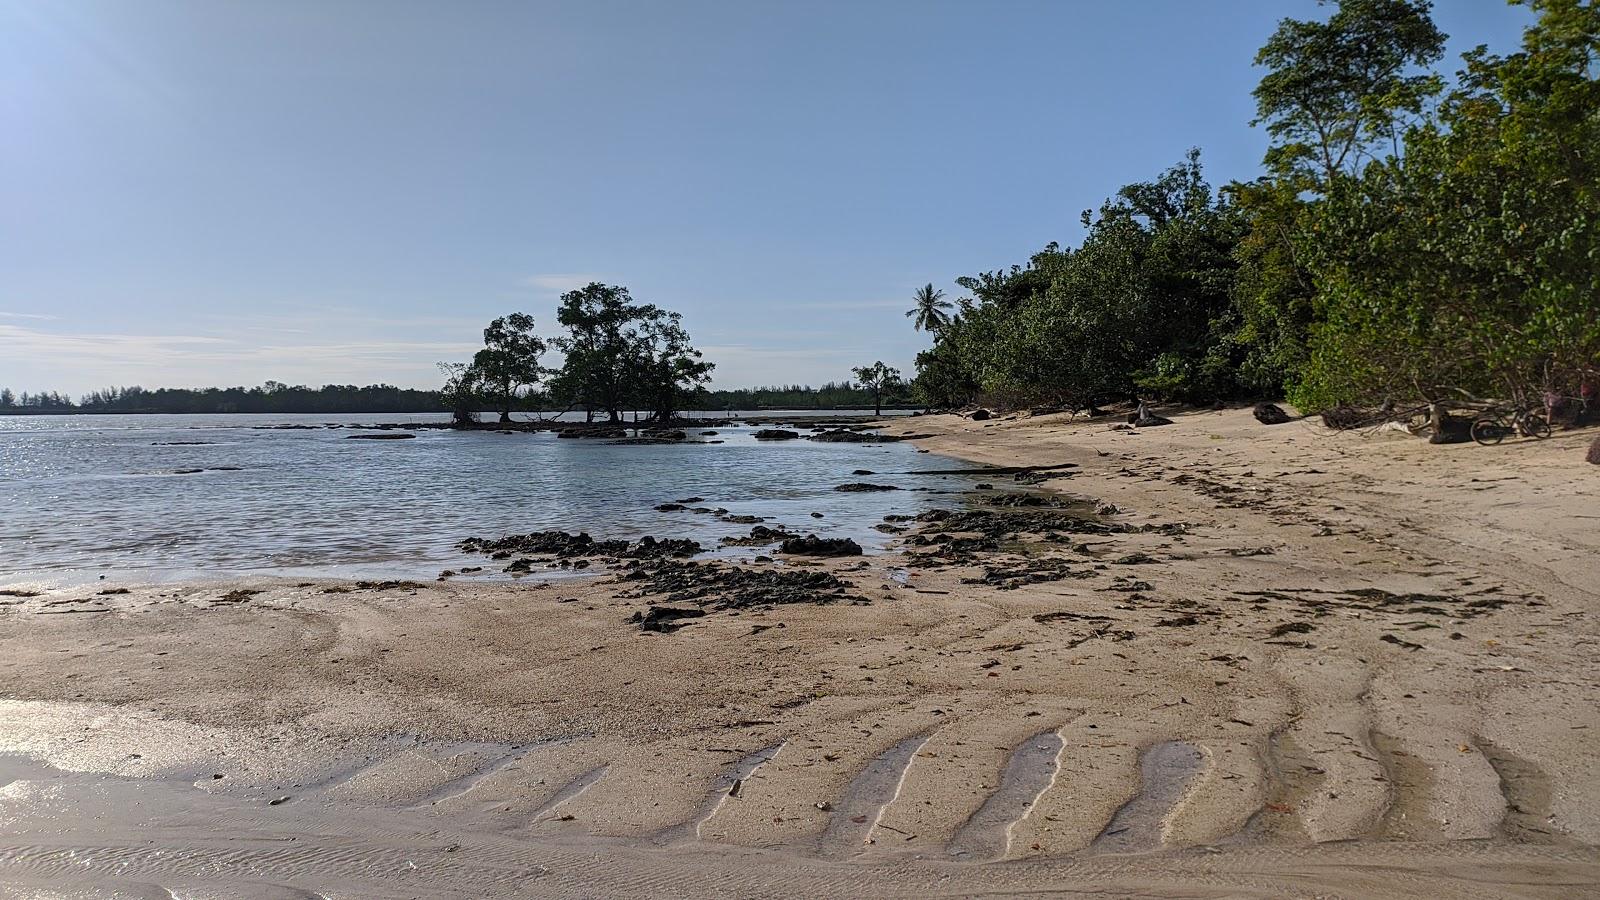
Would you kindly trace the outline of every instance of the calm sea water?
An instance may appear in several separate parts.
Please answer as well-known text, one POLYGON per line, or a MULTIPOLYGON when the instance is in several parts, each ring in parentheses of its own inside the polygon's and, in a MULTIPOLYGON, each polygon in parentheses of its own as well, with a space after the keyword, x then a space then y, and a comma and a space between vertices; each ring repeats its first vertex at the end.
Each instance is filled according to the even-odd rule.
POLYGON ((886 515, 955 504, 971 477, 892 474, 962 464, 915 451, 907 444, 835 444, 806 441, 756 442, 751 427, 720 428, 716 444, 624 446, 540 434, 420 431, 414 440, 351 440, 349 429, 269 430, 263 425, 437 421, 443 416, 385 414, 357 416, 292 415, 0 417, 0 583, 80 581, 99 577, 156 580, 241 574, 424 575, 479 562, 452 549, 461 538, 553 529, 587 531, 596 537, 688 536, 708 545, 751 528, 688 512, 657 512, 655 505, 698 495, 709 506, 761 517, 796 531, 854 538, 874 550, 891 538, 871 528, 886 515), (834 492, 858 468, 881 473, 865 479, 909 490, 872 494, 834 492))

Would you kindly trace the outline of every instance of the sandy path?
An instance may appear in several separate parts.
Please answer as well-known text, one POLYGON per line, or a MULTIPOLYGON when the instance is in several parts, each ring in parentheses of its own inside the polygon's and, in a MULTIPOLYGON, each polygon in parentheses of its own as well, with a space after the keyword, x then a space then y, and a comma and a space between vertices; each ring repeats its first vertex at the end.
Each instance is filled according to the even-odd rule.
POLYGON ((930 416, 892 426, 925 434, 922 447, 995 465, 1078 463, 1045 486, 1117 505, 1113 534, 1011 540, 963 565, 934 566, 897 554, 829 565, 871 603, 714 613, 673 634, 644 634, 623 621, 646 603, 606 577, 541 585, 379 585, 268 580, 0 598, 0 750, 0 815, 0 885, 164 896, 249 887, 265 896, 480 896, 501 894, 914 895, 1031 891, 1148 896, 1600 896, 1600 689, 1596 685, 1600 472, 1580 463, 1586 434, 1486 448, 1431 448, 1406 437, 1330 434, 1305 421, 1268 429, 1233 411, 1182 415, 1173 427, 1130 433, 1045 416, 982 423, 930 416), (260 591, 234 603, 219 599, 233 588, 260 591))

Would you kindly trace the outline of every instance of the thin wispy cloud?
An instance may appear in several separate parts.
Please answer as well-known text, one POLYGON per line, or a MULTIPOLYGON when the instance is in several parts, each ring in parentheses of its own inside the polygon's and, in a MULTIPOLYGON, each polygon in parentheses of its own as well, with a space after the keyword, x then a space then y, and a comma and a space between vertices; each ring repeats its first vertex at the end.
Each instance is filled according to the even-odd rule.
POLYGON ((592 282, 606 280, 605 276, 596 274, 572 273, 550 273, 528 276, 521 281, 524 286, 533 288, 547 295, 553 295, 581 288, 592 282))
POLYGON ((793 307, 812 310, 859 310, 882 309, 908 309, 912 305, 910 300, 894 300, 876 299, 872 300, 800 302, 793 304, 793 307))
POLYGON ((59 320, 57 316, 41 314, 0 311, 0 318, 38 320, 42 321, 59 320))
POLYGON ((222 383, 259 383, 269 379, 310 384, 400 382, 407 386, 433 386, 437 361, 466 358, 481 345, 467 340, 432 341, 358 337, 352 334, 319 333, 318 340, 286 341, 283 330, 238 328, 230 338, 191 334, 64 333, 0 322, 0 343, 8 352, 0 356, 0 385, 35 389, 65 385, 79 389, 92 384, 142 384, 146 386, 204 386, 222 383))

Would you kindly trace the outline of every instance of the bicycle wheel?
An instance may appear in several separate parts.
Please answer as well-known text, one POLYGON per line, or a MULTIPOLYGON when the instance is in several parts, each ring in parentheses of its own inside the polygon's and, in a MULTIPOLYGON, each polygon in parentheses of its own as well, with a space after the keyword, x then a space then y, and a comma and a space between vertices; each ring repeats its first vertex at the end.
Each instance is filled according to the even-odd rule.
POLYGON ((1545 439, 1552 436, 1552 428, 1544 417, 1537 415, 1529 415, 1523 424, 1523 428, 1528 436, 1538 439, 1545 439))
POLYGON ((1501 442, 1505 436, 1506 428, 1498 419, 1490 418, 1481 418, 1473 422, 1470 431, 1470 435, 1474 441, 1484 446, 1492 446, 1501 442))

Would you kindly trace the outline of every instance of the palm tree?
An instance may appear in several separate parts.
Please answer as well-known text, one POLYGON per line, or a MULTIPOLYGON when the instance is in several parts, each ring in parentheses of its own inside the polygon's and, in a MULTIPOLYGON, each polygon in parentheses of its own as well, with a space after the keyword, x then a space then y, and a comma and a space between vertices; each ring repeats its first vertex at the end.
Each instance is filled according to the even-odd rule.
POLYGON ((919 331, 925 330, 936 334, 949 325, 950 315, 945 311, 953 308, 951 303, 943 299, 943 292, 935 289, 931 282, 914 293, 914 308, 906 312, 906 316, 914 319, 914 328, 919 331))

